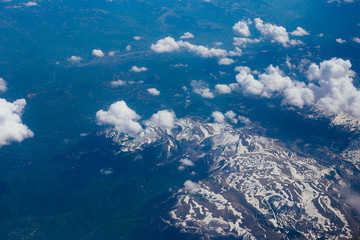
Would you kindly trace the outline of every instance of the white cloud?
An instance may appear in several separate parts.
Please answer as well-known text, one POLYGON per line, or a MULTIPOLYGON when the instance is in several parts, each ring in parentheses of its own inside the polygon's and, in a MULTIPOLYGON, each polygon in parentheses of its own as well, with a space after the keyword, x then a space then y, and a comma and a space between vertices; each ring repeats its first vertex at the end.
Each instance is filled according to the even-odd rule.
POLYGON ((229 51, 229 56, 242 56, 242 50, 240 48, 236 47, 235 47, 234 51, 229 51))
POLYGON ((354 36, 353 41, 360 44, 360 38, 356 37, 355 38, 354 36))
POLYGON ((231 93, 232 90, 231 89, 228 85, 224 84, 217 84, 215 87, 216 91, 221 94, 227 94, 231 93))
POLYGON ((290 45, 297 45, 302 44, 302 42, 298 40, 290 40, 289 35, 287 31, 283 26, 279 26, 268 23, 264 23, 260 18, 257 18, 253 21, 255 21, 255 27, 259 30, 261 34, 264 39, 269 40, 273 43, 279 43, 283 45, 284 47, 288 47, 290 45))
POLYGON ((200 45, 196 45, 189 43, 190 42, 179 40, 181 41, 175 41, 175 39, 171 37, 166 37, 163 39, 158 40, 156 44, 151 44, 151 49, 157 53, 167 53, 177 51, 181 49, 184 49, 197 55, 208 58, 211 57, 224 57, 228 55, 227 51, 223 49, 209 48, 200 45))
POLYGON ((297 27, 296 30, 292 31, 294 32, 289 33, 294 36, 302 36, 309 35, 309 33, 304 29, 300 27, 297 27))
POLYGON ((184 159, 180 159, 179 161, 183 166, 187 166, 191 167, 195 165, 192 161, 186 158, 182 158, 184 159))
POLYGON ((156 44, 152 44, 151 47, 151 49, 157 53, 159 53, 172 52, 180 49, 178 42, 176 42, 174 38, 170 37, 166 37, 163 39, 158 40, 156 44))
POLYGON ((250 33, 247 22, 244 20, 240 21, 238 21, 233 27, 233 29, 234 33, 243 37, 247 37, 250 36, 250 33))
POLYGON ((131 66, 133 67, 129 70, 132 72, 143 72, 149 70, 145 67, 143 67, 131 66))
POLYGON ((129 45, 127 45, 125 49, 128 51, 130 51, 132 47, 129 45))
POLYGON ((150 88, 146 90, 152 95, 160 95, 160 91, 155 88, 150 88))
POLYGON ((198 80, 192 80, 191 83, 190 83, 193 89, 193 92, 200 95, 204 98, 214 98, 214 95, 210 90, 207 83, 201 80, 197 81, 198 80))
POLYGON ((93 49, 95 50, 92 50, 92 55, 98 57, 104 57, 105 55, 102 50, 97 49, 93 49))
POLYGON ((194 38, 194 35, 193 34, 189 32, 185 32, 180 38, 181 39, 187 39, 194 38))
POLYGON ((104 168, 100 169, 100 174, 108 176, 106 175, 109 175, 113 174, 114 171, 113 168, 104 168))
POLYGON ((185 190, 192 194, 195 194, 197 189, 199 188, 199 185, 195 183, 190 180, 187 180, 184 184, 185 190))
POLYGON ((99 110, 96 114, 97 123, 100 125, 110 125, 114 127, 116 131, 117 131, 134 136, 143 130, 140 124, 137 121, 141 118, 134 110, 130 109, 124 101, 119 101, 112 104, 107 111, 99 110))
POLYGON ((236 117, 236 113, 235 113, 231 110, 229 111, 228 111, 224 114, 226 118, 228 118, 232 123, 236 124, 238 123, 238 119, 236 117))
POLYGON ((261 41, 258 39, 254 39, 246 38, 240 37, 242 38, 236 37, 234 37, 233 40, 233 45, 238 46, 246 46, 247 43, 258 43, 261 41))
POLYGON ((227 58, 221 58, 218 60, 218 64, 221 65, 230 65, 234 63, 235 61, 233 59, 227 58))
POLYGON ((216 111, 212 113, 212 117, 213 117, 215 122, 221 123, 225 122, 225 117, 220 111, 216 111))
POLYGON ((111 81, 110 83, 112 87, 116 87, 126 85, 126 81, 120 80, 120 79, 115 81, 111 81))
POLYGON ((82 58, 78 56, 71 56, 68 60, 67 58, 68 61, 73 62, 78 62, 82 60, 82 58))
POLYGON ((0 98, 0 146, 7 145, 13 142, 21 142, 26 138, 30 138, 34 136, 34 134, 27 126, 22 123, 21 117, 23 110, 26 105, 25 99, 18 99, 12 103, 0 98))
POLYGON ((240 72, 235 76, 244 94, 251 94, 269 98, 278 96, 282 96, 282 104, 294 106, 301 108, 306 105, 313 106, 327 114, 333 114, 346 113, 356 118, 360 117, 360 91, 353 85, 353 78, 355 74, 351 69, 351 64, 349 60, 344 60, 340 58, 334 58, 322 62, 318 65, 314 63, 310 65, 307 71, 306 76, 309 82, 308 84, 290 79, 277 67, 269 66, 266 71, 258 76, 258 80, 251 74, 251 70, 247 67, 238 67, 234 69, 240 72))
POLYGON ((33 6, 35 6, 39 5, 35 2, 30 1, 26 3, 23 5, 29 7, 33 6))
POLYGON ((0 78, 0 93, 2 93, 6 91, 7 91, 7 82, 2 78, 0 78))
POLYGON ((347 42, 346 40, 339 38, 337 38, 336 41, 338 43, 343 44, 347 42))
POLYGON ((116 56, 114 55, 118 52, 116 51, 111 51, 107 54, 110 56, 116 56))
POLYGON ((150 120, 151 123, 157 127, 164 129, 170 129, 175 127, 175 121, 176 117, 174 112, 169 110, 161 110, 163 111, 159 111, 155 114, 153 114, 150 120))
POLYGON ((138 36, 134 36, 133 39, 137 41, 142 39, 144 37, 138 36))

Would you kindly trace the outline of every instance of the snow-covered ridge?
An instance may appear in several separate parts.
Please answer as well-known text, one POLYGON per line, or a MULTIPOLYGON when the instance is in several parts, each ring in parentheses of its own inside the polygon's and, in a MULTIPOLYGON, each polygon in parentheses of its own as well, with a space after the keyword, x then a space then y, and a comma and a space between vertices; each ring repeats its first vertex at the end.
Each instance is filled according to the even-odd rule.
POLYGON ((319 238, 332 239, 347 239, 352 237, 355 219, 352 217, 350 209, 345 203, 341 188, 348 188, 348 183, 335 171, 334 167, 324 167, 311 158, 306 158, 288 150, 278 140, 267 138, 251 133, 252 124, 242 128, 237 128, 227 123, 206 123, 189 119, 177 119, 175 123, 176 128, 164 130, 151 126, 151 122, 145 122, 146 129, 134 138, 108 130, 105 135, 114 139, 121 147, 121 151, 138 151, 154 144, 161 144, 169 157, 181 148, 187 158, 194 161, 205 156, 210 156, 210 170, 208 178, 196 183, 189 181, 173 197, 178 201, 169 212, 169 223, 185 232, 198 233, 209 238, 221 236, 243 237, 245 239, 257 239, 270 238, 279 239, 291 236, 298 238, 315 239, 319 238), (210 145, 209 151, 204 152, 198 151, 202 145, 210 145))

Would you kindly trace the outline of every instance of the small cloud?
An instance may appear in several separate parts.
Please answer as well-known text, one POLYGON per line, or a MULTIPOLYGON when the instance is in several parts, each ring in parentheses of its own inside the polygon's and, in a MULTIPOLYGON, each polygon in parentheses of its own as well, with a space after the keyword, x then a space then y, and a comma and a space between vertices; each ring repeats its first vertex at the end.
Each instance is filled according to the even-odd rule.
POLYGON ((110 83, 112 87, 115 87, 122 86, 126 85, 126 81, 121 80, 119 79, 120 80, 112 81, 110 83))
POLYGON ((132 72, 143 72, 149 70, 145 67, 140 67, 134 66, 129 70, 132 72))
POLYGON ((118 52, 116 51, 111 51, 107 54, 110 56, 116 56, 114 55, 118 52))
POLYGON ((129 45, 127 45, 125 49, 128 51, 129 51, 133 48, 129 45))
POLYGON ((155 88, 150 88, 146 90, 150 93, 149 94, 153 95, 157 95, 155 96, 160 95, 160 91, 155 88))
POLYGON ((218 64, 221 65, 230 65, 235 62, 234 61, 234 60, 229 58, 222 58, 218 60, 218 64))
POLYGON ((185 190, 191 193, 191 194, 195 194, 197 189, 199 188, 199 185, 195 183, 190 180, 187 180, 184 184, 185 190))
POLYGON ((229 112, 228 110, 225 114, 225 117, 231 121, 232 123, 236 124, 238 123, 238 119, 236 117, 236 113, 234 113, 231 109, 229 112))
POLYGON ((174 64, 170 66, 178 68, 181 67, 188 67, 188 64, 182 64, 178 63, 180 64, 174 64))
POLYGON ((0 78, 0 93, 2 93, 6 91, 7 91, 7 82, 2 78, 0 78))
POLYGON ((289 33, 294 36, 302 36, 309 35, 309 33, 304 29, 300 27, 297 27, 296 30, 292 31, 294 32, 289 33))
POLYGON ((109 175, 113 174, 114 171, 113 168, 109 168, 111 167, 107 168, 104 168, 100 169, 100 174, 105 175, 109 175))
POLYGON ((191 167, 195 165, 192 161, 186 158, 182 158, 184 159, 180 159, 179 161, 182 165, 191 167))
POLYGON ((321 38, 322 37, 325 35, 323 33, 320 33, 316 35, 321 38))
POLYGON ((193 92, 200 95, 204 98, 214 98, 214 95, 210 90, 207 83, 201 80, 197 81, 198 80, 192 80, 190 84, 192 86, 193 90, 193 92))
POLYGON ((337 38, 336 41, 338 43, 343 44, 347 42, 347 41, 340 38, 337 38))
POLYGON ((39 5, 35 2, 30 1, 26 3, 25 2, 24 6, 29 7, 33 6, 37 6, 39 5))
POLYGON ((353 41, 360 44, 360 38, 356 37, 355 38, 354 36, 353 41))
POLYGON ((180 38, 181 39, 187 39, 194 38, 194 35, 192 33, 188 32, 184 33, 180 38))
POLYGON ((82 60, 82 58, 78 56, 72 56, 66 60, 69 60, 67 61, 74 62, 78 62, 82 60))
POLYGON ((137 41, 143 39, 143 37, 138 36, 134 36, 133 39, 137 41))
POLYGON ((212 117, 213 117, 215 122, 221 123, 225 122, 225 117, 220 111, 216 111, 212 113, 212 117))
POLYGON ((102 50, 97 49, 93 49, 95 50, 92 50, 92 55, 98 57, 104 57, 105 55, 102 50))

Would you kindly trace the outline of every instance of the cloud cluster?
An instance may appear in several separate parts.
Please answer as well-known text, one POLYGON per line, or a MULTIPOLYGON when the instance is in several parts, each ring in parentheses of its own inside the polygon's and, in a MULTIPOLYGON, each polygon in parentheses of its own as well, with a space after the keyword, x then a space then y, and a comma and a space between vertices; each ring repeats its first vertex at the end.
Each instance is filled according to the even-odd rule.
POLYGON ((198 80, 192 80, 190 84, 192 86, 193 90, 193 92, 200 95, 204 98, 214 98, 214 95, 209 88, 207 83, 201 80, 197 81, 198 80))
POLYGON ((0 146, 7 145, 13 142, 21 142, 26 138, 30 138, 34 136, 34 134, 27 126, 22 123, 21 117, 23 110, 26 105, 25 99, 18 99, 12 103, 0 98, 0 146))
POLYGON ((345 113, 357 118, 360 117, 360 93, 353 84, 353 78, 355 74, 351 69, 351 64, 349 60, 344 60, 340 58, 334 58, 322 62, 318 65, 314 63, 309 66, 306 76, 309 82, 308 84, 291 79, 287 76, 277 67, 271 65, 264 71, 266 72, 258 75, 257 80, 248 67, 238 67, 235 69, 239 72, 235 77, 243 93, 249 95, 256 95, 268 98, 278 96, 282 96, 282 104, 294 106, 301 108, 306 105, 313 106, 327 114, 332 114, 345 113))
POLYGON ((116 131, 120 132, 134 136, 143 130, 140 124, 137 121, 141 118, 134 110, 130 109, 124 101, 119 101, 112 104, 107 111, 99 110, 96 114, 96 120, 99 125, 110 125, 114 127, 116 131))
POLYGON ((264 23, 260 18, 257 18, 254 20, 256 29, 259 31, 264 39, 269 40, 273 43, 279 43, 283 45, 284 47, 288 47, 290 45, 297 45, 302 44, 302 42, 298 40, 290 40, 289 35, 287 31, 283 26, 279 26, 272 24, 268 23, 264 23))

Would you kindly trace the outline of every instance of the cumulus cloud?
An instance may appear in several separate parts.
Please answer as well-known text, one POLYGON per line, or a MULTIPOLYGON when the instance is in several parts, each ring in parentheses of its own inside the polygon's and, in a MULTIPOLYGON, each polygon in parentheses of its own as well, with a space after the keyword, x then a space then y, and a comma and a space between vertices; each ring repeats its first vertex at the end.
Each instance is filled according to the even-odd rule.
POLYGON ((282 104, 294 106, 301 108, 306 105, 313 106, 327 114, 333 114, 346 113, 356 118, 360 117, 360 91, 353 85, 353 78, 355 74, 351 69, 351 61, 338 58, 332 58, 332 59, 324 61, 319 64, 312 63, 306 72, 306 76, 309 82, 308 84, 291 79, 287 76, 277 67, 271 65, 266 69, 264 73, 258 75, 258 79, 255 78, 248 67, 238 67, 235 69, 239 72, 236 76, 236 80, 244 94, 250 94, 268 98, 278 96, 282 96, 282 104))
POLYGON ((25 99, 18 99, 12 103, 0 98, 0 146, 7 145, 13 142, 21 142, 26 138, 30 138, 34 136, 34 134, 27 126, 22 123, 21 117, 23 110, 26 105, 25 99))
POLYGON ((225 116, 219 111, 214 111, 211 116, 212 116, 215 122, 221 123, 225 122, 225 116))
POLYGON ((126 85, 126 81, 120 80, 120 79, 115 81, 111 81, 110 83, 112 87, 116 87, 126 85))
POLYGON ((234 51, 229 51, 229 54, 228 55, 233 57, 236 56, 242 56, 242 50, 240 48, 236 47, 235 47, 234 51))
POLYGON ((149 70, 145 67, 143 67, 131 66, 133 67, 129 70, 132 72, 143 72, 149 70))
POLYGON ((347 41, 343 39, 339 38, 337 38, 336 41, 337 43, 342 44, 346 43, 347 41))
POLYGON ((128 51, 130 51, 132 47, 129 45, 127 45, 125 49, 128 51))
POLYGON ((181 39, 187 39, 194 38, 194 35, 193 34, 189 32, 185 32, 180 38, 181 39))
POLYGON ((294 32, 289 33, 294 36, 302 36, 309 35, 309 33, 304 29, 300 27, 297 27, 296 30, 292 31, 294 32))
POLYGON ((92 50, 92 55, 98 57, 104 57, 105 55, 102 50, 97 49, 93 49, 95 50, 92 50))
POLYGON ((221 58, 218 60, 218 64, 221 65, 230 65, 234 63, 235 61, 233 59, 227 58, 221 58))
POLYGON ((176 117, 174 112, 170 110, 164 110, 160 111, 156 112, 158 113, 153 114, 150 120, 150 122, 155 126, 164 129, 170 129, 175 127, 175 121, 176 117))
POLYGON ((195 165, 192 161, 186 158, 181 159, 179 160, 182 165, 186 166, 190 166, 191 167, 195 165))
POLYGON ((98 125, 110 125, 114 127, 116 131, 117 131, 134 136, 143 130, 140 124, 137 121, 141 118, 134 110, 130 109, 124 101, 117 101, 111 105, 107 111, 100 110, 96 113, 96 117, 98 125))
POLYGON ((66 60, 69 60, 67 61, 74 62, 78 62, 82 60, 82 58, 78 56, 72 56, 66 60))
POLYGON ((255 22, 255 26, 257 29, 261 34, 264 39, 269 40, 273 43, 279 43, 283 45, 285 47, 287 47, 291 45, 297 45, 302 44, 302 42, 298 40, 290 40, 289 35, 287 31, 283 26, 279 26, 272 24, 268 23, 264 23, 260 18, 257 18, 253 21, 255 22))
POLYGON ((228 85, 224 84, 217 84, 215 87, 216 91, 221 94, 227 94, 231 93, 232 90, 231 89, 228 85))
POLYGON ((198 80, 192 80, 191 83, 190 83, 193 89, 193 92, 200 95, 204 98, 214 98, 214 95, 210 90, 207 83, 201 80, 197 81, 198 80))
POLYGON ((0 78, 0 93, 2 93, 6 91, 7 89, 7 82, 2 78, 0 78))
POLYGON ((243 37, 247 37, 250 36, 250 33, 248 25, 246 21, 244 20, 240 21, 238 21, 233 27, 233 29, 234 33, 238 35, 243 37))
POLYGON ((155 88, 150 88, 146 90, 149 92, 147 93, 150 93, 152 95, 157 95, 155 96, 160 95, 160 91, 155 88))

